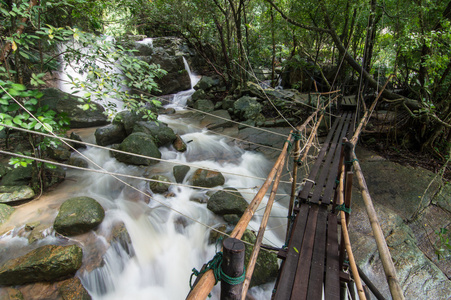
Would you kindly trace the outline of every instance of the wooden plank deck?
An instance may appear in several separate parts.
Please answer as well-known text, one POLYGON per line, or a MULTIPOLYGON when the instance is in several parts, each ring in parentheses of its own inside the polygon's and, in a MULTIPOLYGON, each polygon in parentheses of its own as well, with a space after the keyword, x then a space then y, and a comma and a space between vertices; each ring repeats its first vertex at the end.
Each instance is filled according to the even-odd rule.
POLYGON ((350 112, 346 112, 336 119, 320 151, 302 191, 297 195, 301 205, 295 210, 296 216, 291 232, 286 253, 284 257, 276 284, 273 299, 278 300, 294 299, 298 300, 303 299, 316 300, 322 299, 324 289, 324 299, 340 300, 340 280, 339 253, 337 215, 331 212, 331 205, 336 186, 336 180, 341 153, 342 138, 350 135, 354 128, 352 123, 354 114, 350 112))

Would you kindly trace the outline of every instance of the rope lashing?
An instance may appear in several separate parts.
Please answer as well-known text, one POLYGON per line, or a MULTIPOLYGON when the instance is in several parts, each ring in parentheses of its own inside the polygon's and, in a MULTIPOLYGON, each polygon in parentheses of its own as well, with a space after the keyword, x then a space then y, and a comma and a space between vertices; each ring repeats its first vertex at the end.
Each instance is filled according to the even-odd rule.
POLYGON ((291 136, 294 140, 295 141, 291 142, 291 138, 289 137, 286 141, 289 145, 287 151, 287 153, 290 153, 291 151, 292 145, 293 147, 293 142, 295 142, 302 139, 302 134, 299 132, 294 132, 290 134, 292 135, 291 136))
POLYGON ((353 159, 350 161, 345 161, 344 163, 347 165, 352 165, 353 163, 353 162, 357 161, 358 163, 358 159, 353 159))
POLYGON ((212 270, 215 278, 215 286, 219 281, 223 281, 230 285, 236 285, 244 282, 246 273, 244 268, 242 275, 236 277, 232 277, 224 273, 222 269, 223 252, 219 251, 215 255, 206 265, 201 271, 199 271, 193 267, 192 272, 193 272, 190 277, 190 286, 191 290, 193 289, 192 280, 194 276, 198 277, 198 276, 203 274, 209 270, 212 270))
POLYGON ((350 214, 351 212, 351 208, 348 208, 344 205, 346 204, 340 204, 342 205, 337 205, 335 209, 337 211, 344 211, 346 213, 350 214))

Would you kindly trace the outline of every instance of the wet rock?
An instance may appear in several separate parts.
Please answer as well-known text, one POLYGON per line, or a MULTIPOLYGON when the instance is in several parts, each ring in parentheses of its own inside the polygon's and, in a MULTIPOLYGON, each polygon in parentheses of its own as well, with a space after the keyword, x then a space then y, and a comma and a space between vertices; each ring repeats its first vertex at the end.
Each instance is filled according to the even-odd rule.
POLYGON ((173 143, 173 146, 176 151, 181 152, 185 152, 187 149, 187 145, 179 135, 177 133, 176 138, 173 143))
MULTIPOLYGON (((76 133, 75 132, 71 132, 70 136, 68 137, 72 140, 78 141, 82 142, 82 140, 80 136, 76 133)), ((77 149, 86 148, 86 145, 79 143, 73 142, 68 143, 74 148, 77 149)))
POLYGON ((207 95, 203 89, 198 89, 200 90, 195 90, 197 91, 193 93, 191 97, 191 100, 195 102, 196 101, 202 99, 206 99, 208 98, 207 95))
POLYGON ((149 181, 149 188, 153 191, 151 192, 162 194, 168 192, 170 185, 171 187, 171 183, 170 179, 164 176, 160 175, 156 175, 150 178, 153 180, 162 181, 164 182, 149 181))
POLYGON ((142 117, 145 115, 141 114, 137 114, 133 112, 129 111, 122 111, 117 114, 113 120, 112 124, 120 125, 121 123, 124 128, 127 135, 131 134, 136 123, 142 121, 147 121, 142 117))
POLYGON ((29 183, 32 178, 32 167, 33 166, 29 165, 27 167, 23 167, 13 168, 10 170, 8 170, 6 174, 2 177, 1 184, 3 186, 17 186, 26 185, 29 183))
POLYGON ((192 179, 192 183, 194 186, 203 187, 213 187, 222 185, 225 183, 225 179, 223 175, 219 172, 210 170, 202 169, 197 169, 194 173, 192 179))
POLYGON ((257 119, 260 115, 262 110, 262 106, 257 100, 257 98, 247 97, 249 96, 244 96, 235 101, 234 106, 234 115, 238 117, 241 120, 253 120, 257 119))
MULTIPOLYGON (((161 158, 161 153, 158 148, 157 144, 155 142, 153 137, 144 133, 134 133, 130 135, 119 145, 118 150, 141 155, 148 157, 161 158)), ((122 153, 112 152, 114 157, 118 160, 125 163, 129 164, 140 165, 152 165, 158 163, 158 161, 149 158, 139 157, 122 153)))
POLYGON ((265 93, 262 87, 259 85, 253 82, 249 82, 246 82, 245 87, 240 91, 244 94, 247 94, 251 96, 252 97, 257 97, 263 99, 265 99, 265 93))
POLYGON ((103 221, 105 214, 103 207, 94 199, 87 197, 76 197, 67 200, 62 204, 53 225, 56 232, 66 236, 75 235, 85 233, 95 228, 103 221))
MULTIPOLYGON (((271 282, 275 280, 277 276, 278 272, 278 268, 277 255, 274 253, 266 251, 263 249, 261 249, 256 263, 250 286, 256 286, 271 282)), ((241 240, 254 244, 256 240, 256 236, 251 230, 246 230, 242 236, 241 240)), ((247 265, 249 261, 250 257, 252 253, 253 247, 246 245, 245 256, 245 265, 247 265)))
POLYGON ((78 167, 87 168, 89 167, 89 164, 84 158, 73 156, 72 155, 68 162, 68 164, 74 166, 78 167))
POLYGON ((136 123, 133 129, 133 133, 139 133, 139 132, 147 134, 153 136, 156 143, 158 147, 165 146, 169 145, 175 141, 177 137, 173 130, 165 124, 161 122, 145 122, 141 121, 136 123))
POLYGON ((73 276, 80 267, 82 263, 82 249, 76 245, 64 246, 47 245, 38 248, 18 258, 9 260, 0 267, 0 285, 18 285, 35 282, 59 280, 69 276, 73 276))
POLYGON ((182 183, 190 169, 190 167, 185 165, 179 165, 173 167, 173 174, 177 183, 182 183))
POLYGON ((227 229, 227 225, 223 224, 215 228, 218 231, 212 230, 210 232, 208 242, 210 244, 215 244, 220 238, 224 238, 226 236, 224 235, 219 232, 226 233, 227 229))
POLYGON ((70 158, 71 154, 71 153, 69 150, 69 149, 62 145, 59 145, 55 147, 51 146, 47 148, 46 155, 48 155, 48 157, 57 161, 66 161, 70 158))
POLYGON ((69 94, 57 89, 50 88, 42 91, 44 95, 40 100, 40 106, 48 105, 50 109, 58 113, 58 114, 65 113, 70 117, 70 128, 84 128, 98 126, 102 126, 107 124, 107 118, 104 113, 105 109, 100 105, 94 102, 90 103, 97 108, 94 110, 84 110, 79 107, 82 102, 81 98, 69 94))
POLYGON ((210 100, 204 99, 200 99, 196 101, 195 101, 193 105, 193 108, 205 112, 210 112, 214 111, 214 103, 210 100))
POLYGON ((24 300, 23 294, 18 290, 13 288, 7 287, 5 288, 1 288, 0 291, 0 299, 5 300, 24 300))
POLYGON ((231 110, 233 113, 233 107, 236 100, 234 97, 229 95, 224 98, 222 102, 222 108, 230 112, 231 110))
POLYGON ((227 190, 222 190, 217 192, 212 195, 208 201, 207 208, 211 211, 218 215, 232 215, 232 214, 240 216, 244 213, 248 205, 247 201, 243 197, 237 190, 232 188, 228 188, 227 190))
POLYGON ((203 118, 201 122, 201 125, 206 127, 210 130, 214 130, 220 128, 226 128, 231 127, 235 124, 234 123, 230 121, 231 119, 230 115, 227 110, 219 110, 212 112, 211 115, 208 115, 203 118))
POLYGON ((45 165, 44 170, 44 186, 47 188, 62 182, 64 181, 66 175, 66 171, 60 166, 50 167, 45 165))
POLYGON ((14 211, 15 209, 8 205, 4 204, 0 204, 0 225, 4 223, 10 216, 14 211))
POLYGON ((49 226, 44 224, 40 224, 38 225, 32 229, 27 238, 29 243, 30 244, 31 244, 44 238, 45 236, 45 231, 49 229, 49 226))
POLYGON ((30 187, 26 185, 21 185, 23 186, 0 186, 0 203, 9 203, 18 201, 22 201, 32 199, 36 196, 34 192, 30 187))
POLYGON ((121 143, 126 137, 127 135, 123 124, 119 123, 114 123, 116 124, 110 124, 106 126, 96 129, 95 134, 96 143, 101 146, 106 146, 117 143, 121 143))
POLYGON ((219 80, 208 76, 202 76, 202 77, 194 87, 194 89, 198 90, 202 90, 207 91, 220 83, 219 80))
POLYGON ((75 277, 64 281, 59 284, 58 289, 59 292, 63 300, 89 300, 92 298, 83 286, 79 278, 75 277))
POLYGON ((223 215, 223 218, 228 224, 235 225, 239 222, 240 218, 240 216, 236 214, 225 214, 227 215, 223 215))

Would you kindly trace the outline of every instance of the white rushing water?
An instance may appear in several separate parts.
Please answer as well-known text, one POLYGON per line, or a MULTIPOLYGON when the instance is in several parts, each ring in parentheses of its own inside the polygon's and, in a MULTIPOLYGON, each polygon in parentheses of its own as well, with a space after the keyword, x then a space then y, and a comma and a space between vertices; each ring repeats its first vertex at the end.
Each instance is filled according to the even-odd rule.
MULTIPOLYGON (((43 200, 32 202, 22 207, 20 215, 13 215, 12 223, 31 222, 40 219, 52 222, 59 206, 66 199, 78 196, 88 196, 97 200, 106 210, 105 219, 95 232, 71 238, 84 247, 84 264, 77 275, 94 300, 130 299, 163 300, 185 299, 189 291, 189 280, 193 268, 199 269, 215 255, 215 246, 208 243, 210 228, 225 223, 223 219, 215 215, 207 209, 206 204, 192 200, 207 199, 210 192, 183 186, 171 185, 169 195, 154 194, 150 198, 144 194, 152 194, 146 181, 138 179, 127 179, 127 186, 107 174, 91 173, 68 169, 65 182, 43 200), (118 224, 123 224, 130 237, 130 241, 126 243, 110 239, 111 233, 118 224), (103 262, 99 267, 89 265, 92 257, 97 255, 103 262), (135 187, 139 192, 129 186, 135 187)), ((241 176, 265 177, 273 164, 260 153, 245 151, 226 138, 196 129, 191 125, 194 121, 178 116, 160 116, 160 120, 168 124, 187 142, 188 150, 182 154, 171 147, 161 147, 162 158, 174 164, 161 162, 151 167, 125 165, 110 156, 107 150, 89 147, 81 153, 108 171, 134 175, 139 178, 162 174, 175 182, 172 166, 188 162, 193 165, 185 178, 184 184, 189 184, 189 179, 198 166, 226 172, 224 187, 238 188, 249 203, 264 180, 241 176)), ((274 218, 270 219, 264 243, 280 247, 284 242, 286 218, 276 217, 286 215, 286 208, 276 201, 273 211, 274 218)), ((24 248, 28 242, 21 226, 0 238, 0 247, 7 246, 11 253, 24 248)), ((264 286, 251 289, 249 293, 259 299, 270 299, 273 283, 264 286)), ((170 107, 179 107, 195 91, 193 89, 175 95, 170 107)), ((52 230, 45 231, 46 237, 39 241, 37 245, 61 243, 52 230)), ((259 210, 248 228, 257 231, 263 210, 259 210)), ((219 285, 214 288, 211 299, 219 299, 219 285)), ((83 140, 93 142, 92 132, 83 140)), ((262 202, 262 209, 267 200, 262 202)))

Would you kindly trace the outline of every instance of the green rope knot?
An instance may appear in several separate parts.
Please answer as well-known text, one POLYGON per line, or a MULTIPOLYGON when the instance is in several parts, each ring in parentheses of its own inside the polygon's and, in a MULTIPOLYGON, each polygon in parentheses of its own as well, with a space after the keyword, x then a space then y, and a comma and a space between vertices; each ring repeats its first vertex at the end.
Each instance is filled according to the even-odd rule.
POLYGON ((351 212, 351 208, 348 208, 344 205, 346 204, 340 204, 342 205, 337 205, 335 209, 338 211, 344 211, 346 213, 350 214, 351 212))
POLYGON ((292 133, 292 137, 294 138, 294 141, 297 141, 302 139, 302 134, 299 132, 294 132, 296 133, 292 133))
POLYGON ((194 286, 193 286, 192 282, 193 276, 197 277, 203 274, 209 270, 212 270, 215 278, 215 285, 221 280, 231 285, 236 285, 244 282, 246 273, 244 268, 242 275, 237 277, 233 277, 229 276, 223 272, 222 267, 223 256, 223 252, 219 251, 215 255, 205 266, 201 271, 199 271, 193 267, 192 272, 190 278, 190 289, 192 290, 194 286))
POLYGON ((337 185, 340 184, 340 180, 336 179, 335 182, 337 185))
POLYGON ((346 166, 347 165, 349 165, 353 164, 353 162, 357 161, 358 163, 358 159, 353 159, 350 161, 345 161, 346 166))

